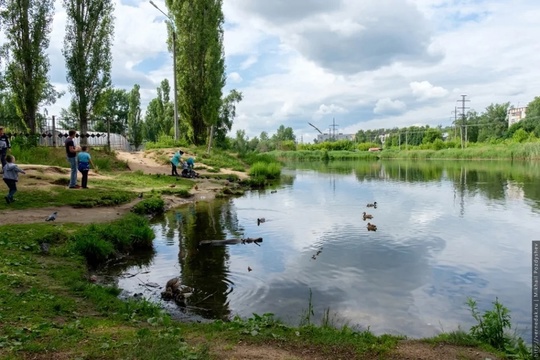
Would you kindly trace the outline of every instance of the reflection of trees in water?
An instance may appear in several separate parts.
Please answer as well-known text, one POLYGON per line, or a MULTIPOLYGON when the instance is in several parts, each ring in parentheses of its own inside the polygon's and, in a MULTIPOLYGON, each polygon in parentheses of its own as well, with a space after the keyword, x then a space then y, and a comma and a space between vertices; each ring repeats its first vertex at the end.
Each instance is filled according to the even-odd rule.
POLYGON ((212 318, 227 318, 230 313, 228 306, 227 297, 229 288, 228 271, 226 263, 229 258, 228 249, 224 246, 199 246, 200 240, 218 240, 225 239, 228 233, 240 236, 237 215, 231 201, 218 200, 213 202, 203 202, 195 204, 181 211, 182 219, 179 229, 180 233, 179 238, 180 242, 179 261, 182 271, 182 283, 196 289, 189 303, 196 306, 193 311, 205 317, 212 318))
POLYGON ((422 182, 441 181, 446 178, 453 182, 456 200, 459 196, 462 215, 465 207, 465 199, 478 193, 491 200, 504 200, 508 198, 510 181, 515 188, 521 188, 525 197, 533 201, 533 205, 536 209, 540 209, 540 187, 538 187, 540 170, 539 164, 535 163, 498 162, 426 161, 385 161, 376 163, 370 162, 356 163, 352 164, 357 179, 362 182, 367 181, 391 180, 411 183, 422 182))

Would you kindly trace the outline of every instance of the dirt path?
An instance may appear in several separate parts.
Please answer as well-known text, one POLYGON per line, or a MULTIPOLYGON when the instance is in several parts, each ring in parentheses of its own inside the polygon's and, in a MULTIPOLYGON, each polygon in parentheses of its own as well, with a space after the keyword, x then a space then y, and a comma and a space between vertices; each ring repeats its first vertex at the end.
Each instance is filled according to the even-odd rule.
MULTIPOLYGON (((128 213, 131 209, 140 199, 129 203, 113 207, 75 208, 68 206, 50 207, 22 210, 0 210, 0 225, 7 224, 37 223, 44 222, 46 217, 55 211, 59 212, 55 223, 78 223, 85 224, 95 222, 104 222, 116 220, 128 213)), ((65 179, 69 178, 69 169, 53 166, 25 164, 18 165, 28 173, 19 178, 19 187, 22 192, 26 188, 49 190, 58 185, 53 184, 55 180, 65 179)), ((117 157, 121 160, 126 161, 131 171, 141 171, 146 174, 170 174, 170 166, 160 164, 159 152, 164 153, 160 156, 172 156, 172 151, 160 149, 155 151, 145 152, 117 152, 117 157)), ((187 199, 170 196, 162 196, 166 203, 166 210, 189 203, 199 201, 209 201, 215 198, 215 194, 228 184, 228 180, 204 179, 193 179, 196 185, 190 192, 193 196, 187 199)), ((97 173, 91 170, 89 174, 89 183, 94 179, 111 179, 113 176, 97 173)), ((236 172, 231 170, 221 169, 220 173, 224 175, 235 174, 242 179, 247 178, 246 173, 236 172)), ((202 175, 210 174, 203 169, 197 171, 202 175)), ((196 165, 204 167, 201 163, 196 165)))

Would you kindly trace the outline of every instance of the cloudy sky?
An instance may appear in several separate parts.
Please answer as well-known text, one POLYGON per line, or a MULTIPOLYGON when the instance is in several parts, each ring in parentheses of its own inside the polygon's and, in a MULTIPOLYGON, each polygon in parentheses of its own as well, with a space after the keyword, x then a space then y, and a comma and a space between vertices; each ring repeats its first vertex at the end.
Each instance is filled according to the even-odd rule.
MULTIPOLYGON (((515 106, 524 106, 540 93, 540 54, 537 36, 540 32, 540 7, 537 0, 294 0, 224 0, 225 28, 225 48, 228 80, 225 91, 235 88, 243 93, 244 99, 239 105, 233 131, 244 129, 250 138, 259 135, 263 130, 272 135, 281 124, 292 127, 299 141, 311 142, 317 134, 308 121, 326 133, 334 118, 339 132, 354 133, 359 130, 419 124, 448 125, 453 119, 453 111, 461 94, 467 94, 471 110, 483 111, 490 103, 510 102, 515 106)), ((166 77, 172 82, 172 56, 167 51, 165 18, 146 0, 116 0, 116 22, 113 55, 113 86, 129 89, 136 83, 141 84, 143 107, 156 95, 155 87, 166 77)), ((60 1, 56 1, 56 12, 49 52, 52 66, 51 79, 58 89, 67 90, 64 61, 61 53, 66 17, 60 1)), ((69 92, 56 104, 47 108, 49 115, 58 114, 69 102, 69 92)), ((166 11, 165 1, 155 0, 156 4, 166 11)))

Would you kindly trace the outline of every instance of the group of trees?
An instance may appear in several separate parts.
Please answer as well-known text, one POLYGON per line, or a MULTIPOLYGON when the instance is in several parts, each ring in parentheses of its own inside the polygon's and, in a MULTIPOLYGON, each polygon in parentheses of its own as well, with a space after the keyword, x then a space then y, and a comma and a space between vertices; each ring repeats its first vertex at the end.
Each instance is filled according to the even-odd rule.
MULTIPOLYGON (((156 141, 161 135, 172 135, 174 124, 174 108, 170 98, 170 84, 164 79, 157 90, 157 97, 151 101, 145 115, 141 115, 140 86, 136 83, 130 91, 113 87, 111 79, 112 56, 111 51, 114 34, 114 6, 112 0, 63 0, 67 21, 62 52, 64 57, 71 98, 70 106, 60 114, 60 126, 77 129, 83 134, 91 130, 106 131, 108 127, 113 132, 127 135, 131 143, 137 146, 144 140, 156 141)), ((226 83, 223 41, 223 23, 222 0, 183 0, 166 2, 174 22, 174 29, 169 29, 169 44, 175 39, 178 53, 176 78, 178 82, 178 109, 180 116, 179 133, 184 141, 200 145, 208 141, 211 136, 219 143, 225 142, 226 134, 231 129, 237 103, 242 100, 242 94, 234 89, 226 97, 221 93, 226 83)), ((0 0, 0 28, 6 35, 6 42, 1 46, 0 59, 0 91, 0 117, 5 125, 32 133, 39 131, 43 116, 38 111, 40 107, 53 103, 63 94, 56 91, 49 80, 50 63, 47 55, 54 12, 54 0, 0 0)))

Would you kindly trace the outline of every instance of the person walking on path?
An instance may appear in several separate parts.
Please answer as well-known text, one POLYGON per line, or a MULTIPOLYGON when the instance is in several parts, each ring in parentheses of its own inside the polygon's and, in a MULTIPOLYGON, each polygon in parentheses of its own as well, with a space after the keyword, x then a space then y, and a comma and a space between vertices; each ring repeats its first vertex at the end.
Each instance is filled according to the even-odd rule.
POLYGON ((179 167, 182 163, 181 157, 184 153, 183 151, 179 150, 173 156, 170 162, 171 162, 172 170, 172 176, 180 176, 177 171, 177 167, 179 167))
POLYGON ((3 179, 7 186, 9 190, 8 195, 4 197, 8 205, 14 201, 14 195, 17 191, 18 173, 26 174, 26 172, 20 169, 15 163, 15 157, 12 155, 6 155, 6 165, 4 168, 3 179))
POLYGON ((78 169, 82 175, 82 181, 81 181, 83 189, 87 189, 88 173, 90 169, 90 164, 95 170, 96 168, 92 160, 90 155, 87 151, 88 147, 86 146, 82 146, 81 148, 81 152, 77 153, 78 169))
POLYGON ((65 139, 65 144, 67 159, 70 164, 71 172, 69 187, 71 189, 77 189, 81 187, 77 183, 77 161, 76 157, 77 153, 76 148, 74 144, 74 138, 76 134, 76 130, 69 130, 69 136, 65 139))

